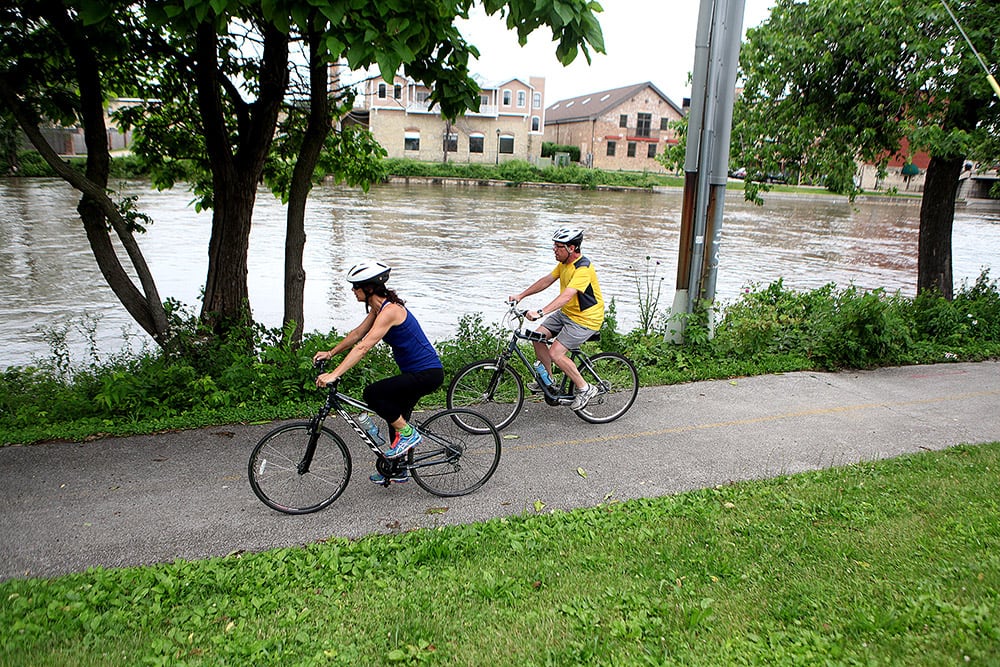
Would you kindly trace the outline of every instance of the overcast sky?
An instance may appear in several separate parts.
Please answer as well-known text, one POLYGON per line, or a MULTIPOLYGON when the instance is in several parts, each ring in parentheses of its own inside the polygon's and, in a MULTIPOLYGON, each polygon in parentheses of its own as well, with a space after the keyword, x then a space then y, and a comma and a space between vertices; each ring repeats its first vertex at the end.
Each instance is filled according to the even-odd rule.
MULTIPOLYGON (((546 107, 560 100, 592 92, 650 81, 679 105, 690 93, 688 74, 693 68, 695 35, 700 2, 693 0, 602 0, 603 11, 597 15, 602 27, 607 55, 593 54, 589 67, 581 53, 570 67, 563 68, 555 58, 555 46, 548 28, 541 28, 531 35, 525 48, 518 47, 515 33, 507 31, 501 18, 486 16, 479 8, 469 21, 459 23, 462 34, 482 52, 479 62, 470 65, 471 71, 492 82, 513 78, 527 79, 531 76, 544 76, 546 80, 546 107)), ((746 0, 743 32, 765 21, 774 0, 746 0)))

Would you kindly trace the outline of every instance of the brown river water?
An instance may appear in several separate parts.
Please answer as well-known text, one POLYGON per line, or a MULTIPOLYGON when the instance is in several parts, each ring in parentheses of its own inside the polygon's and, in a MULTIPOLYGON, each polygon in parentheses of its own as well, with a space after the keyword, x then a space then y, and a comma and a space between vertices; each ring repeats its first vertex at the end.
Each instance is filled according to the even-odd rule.
MULTIPOLYGON (((597 266, 605 300, 615 299, 621 330, 637 325, 639 294, 660 287, 659 311, 668 309, 674 297, 682 191, 646 192, 605 192, 524 188, 386 184, 365 191, 326 184, 315 189, 307 209, 306 331, 347 330, 364 316, 343 279, 343 271, 357 258, 378 257, 394 267, 392 283, 434 341, 451 338, 461 315, 480 312, 488 322, 500 319, 505 297, 522 289, 553 267, 550 237, 553 229, 568 222, 586 229, 584 252, 597 266)), ((75 211, 78 195, 56 179, 0 179, 0 369, 49 355, 51 332, 65 329, 70 355, 88 359, 91 346, 103 355, 147 342, 102 279, 75 211)), ((881 287, 910 296, 915 290, 919 201, 862 200, 851 204, 844 197, 769 194, 763 207, 744 202, 740 192, 726 198, 717 292, 723 306, 751 284, 768 284, 780 278, 788 288, 807 290, 829 283, 868 289, 881 287)), ((122 193, 140 196, 139 205, 155 222, 139 239, 163 298, 171 297, 197 308, 206 275, 211 213, 195 213, 186 191, 156 192, 143 182, 126 184, 122 193)), ((267 326, 281 325, 284 207, 264 191, 258 198, 250 250, 250 297, 255 318, 267 326)), ((975 279, 985 267, 996 280, 1000 247, 1000 209, 972 206, 957 209, 953 237, 955 287, 975 279)), ((541 307, 556 294, 553 289, 524 303, 541 307)))

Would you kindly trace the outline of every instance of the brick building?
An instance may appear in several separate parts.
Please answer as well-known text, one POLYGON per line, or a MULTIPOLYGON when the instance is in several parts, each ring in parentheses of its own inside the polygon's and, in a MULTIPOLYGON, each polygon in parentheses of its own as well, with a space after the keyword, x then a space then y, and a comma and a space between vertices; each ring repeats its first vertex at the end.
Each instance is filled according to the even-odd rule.
POLYGON ((407 158, 424 161, 448 161, 495 164, 512 159, 536 162, 540 156, 545 123, 544 77, 532 77, 526 82, 516 78, 499 83, 478 82, 481 88, 479 108, 453 121, 443 119, 438 108, 429 108, 428 100, 432 88, 407 77, 396 74, 391 85, 380 78, 369 79, 360 84, 356 106, 351 115, 367 126, 381 146, 394 158, 407 158))
POLYGON ((608 170, 643 171, 666 171, 655 159, 666 145, 677 142, 667 124, 683 117, 683 110, 649 81, 624 87, 584 95, 556 102, 545 110, 544 140, 558 144, 579 146, 580 150, 580 162, 588 166, 608 170))

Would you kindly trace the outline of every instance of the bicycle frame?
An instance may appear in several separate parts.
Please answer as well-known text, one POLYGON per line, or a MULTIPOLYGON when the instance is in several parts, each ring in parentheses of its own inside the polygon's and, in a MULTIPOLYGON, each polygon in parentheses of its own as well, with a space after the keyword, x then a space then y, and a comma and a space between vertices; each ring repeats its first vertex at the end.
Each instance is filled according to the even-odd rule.
POLYGON ((442 446, 441 450, 425 452, 416 456, 411 455, 409 464, 401 458, 392 460, 386 456, 368 433, 347 410, 347 406, 355 408, 362 412, 372 412, 371 408, 363 402, 337 390, 337 383, 327 385, 328 395, 324 404, 310 420, 309 431, 309 441, 303 456, 297 467, 299 474, 307 473, 311 464, 322 425, 331 411, 340 416, 369 448, 377 459, 376 467, 380 470, 410 470, 449 462, 456 453, 445 443, 438 442, 431 433, 424 435, 442 446), (439 458, 442 452, 448 455, 443 459, 439 458))
MULTIPOLYGON (((518 327, 514 329, 506 348, 501 350, 497 358, 497 371, 494 382, 498 381, 502 376, 502 371, 514 356, 518 358, 542 390, 546 403, 552 406, 570 404, 574 398, 573 394, 561 394, 554 385, 546 385, 540 378, 533 365, 518 344, 518 340, 524 340, 530 342, 541 342, 551 347, 552 341, 533 331, 528 332, 522 331, 523 321, 527 311, 520 311, 511 305, 511 313, 519 319, 518 327)), ((570 350, 570 357, 579 369, 581 365, 597 377, 599 377, 592 365, 589 356, 579 348, 570 350)), ((495 384, 491 384, 488 392, 492 395, 496 388, 495 384)))

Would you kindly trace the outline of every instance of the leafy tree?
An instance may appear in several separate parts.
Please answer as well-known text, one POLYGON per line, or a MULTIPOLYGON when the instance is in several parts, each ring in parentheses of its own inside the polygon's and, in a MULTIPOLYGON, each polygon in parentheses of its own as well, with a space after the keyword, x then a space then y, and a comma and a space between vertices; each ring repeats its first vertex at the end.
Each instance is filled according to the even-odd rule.
MULTIPOLYGON (((931 157, 921 201, 917 291, 935 291, 952 298, 951 232, 960 173, 966 159, 993 160, 1000 155, 1000 100, 994 98, 984 73, 939 0, 807 0, 777 0, 768 21, 749 31, 739 59, 745 84, 734 115, 733 154, 752 173, 771 173, 793 167, 836 192, 856 194, 856 160, 877 164, 883 170, 892 155, 899 153, 903 139, 908 139, 912 151, 925 150, 931 157)), ((995 0, 960 0, 952 7, 973 43, 988 62, 1000 62, 1000 14, 995 0)), ((759 183, 747 182, 748 196, 756 197, 759 183)))
MULTIPOLYGON (((200 207, 212 209, 212 228, 202 318, 220 334, 251 317, 247 284, 249 235, 258 183, 267 177, 269 187, 289 202, 286 276, 292 293, 286 295, 286 320, 300 319, 305 202, 320 166, 343 180, 367 184, 374 176, 360 164, 377 150, 373 143, 352 132, 337 134, 338 155, 330 153, 330 125, 348 99, 329 89, 326 66, 340 59, 355 70, 374 65, 389 79, 397 70, 434 85, 431 99, 449 119, 478 104, 478 87, 468 74, 468 58, 479 53, 454 27, 455 17, 466 17, 475 0, 388 0, 376 3, 347 0, 158 0, 140 5, 103 0, 0 3, 4 44, 0 53, 0 100, 13 111, 27 135, 60 175, 83 193, 91 219, 84 222, 101 266, 114 263, 103 250, 111 241, 92 236, 91 228, 106 237, 105 218, 122 237, 119 212, 107 195, 107 146, 104 137, 103 102, 124 91, 151 102, 121 115, 121 123, 137 127, 136 150, 152 161, 154 184, 166 188, 181 180, 189 181, 200 207), (46 145, 37 129, 42 117, 83 125, 88 138, 88 173, 75 176, 46 145), (307 96, 293 98, 291 73, 296 67, 289 53, 304 44, 307 96), (28 54, 40 75, 22 78, 29 66, 28 54)), ((480 0, 487 15, 501 15, 523 45, 530 33, 544 25, 552 28, 557 57, 566 65, 582 50, 589 61, 589 49, 605 50, 595 14, 602 8, 592 0, 480 0)), ((166 319, 142 326, 162 344, 166 319)), ((146 308, 154 311, 155 289, 144 279, 146 308)))
POLYGON ((0 3, 0 103, 12 116, 48 164, 83 195, 77 209, 102 275, 131 316, 161 346, 167 341, 167 315, 134 234, 149 220, 135 209, 133 200, 113 201, 107 188, 110 166, 104 107, 107 97, 127 91, 143 71, 149 36, 134 20, 136 15, 108 2, 106 10, 113 20, 100 25, 84 25, 76 5, 23 0, 0 3), (70 168, 43 139, 40 128, 44 120, 68 125, 82 124, 88 153, 84 174, 70 168), (118 238, 138 279, 138 286, 120 260, 109 233, 109 225, 118 238))
POLYGON ((655 159, 666 169, 675 173, 681 171, 684 167, 686 155, 686 145, 688 125, 688 117, 684 116, 682 119, 669 121, 669 126, 673 133, 676 142, 672 144, 668 144, 664 149, 655 159))

